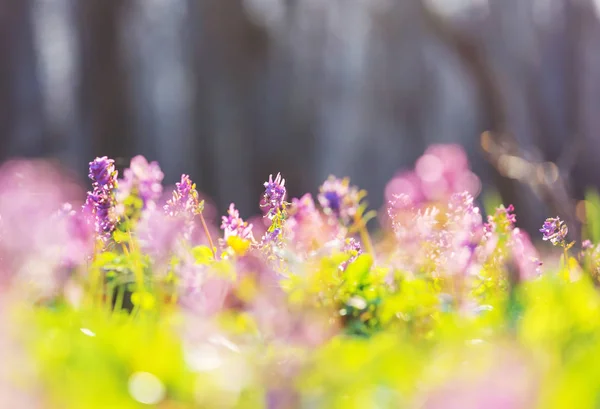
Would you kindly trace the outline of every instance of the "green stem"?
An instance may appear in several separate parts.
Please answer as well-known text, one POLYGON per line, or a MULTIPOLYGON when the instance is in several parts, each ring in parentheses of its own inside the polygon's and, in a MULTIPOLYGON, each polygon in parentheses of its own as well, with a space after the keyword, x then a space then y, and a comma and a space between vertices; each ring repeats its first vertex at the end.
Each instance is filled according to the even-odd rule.
POLYGON ((366 225, 358 213, 357 213, 354 220, 355 224, 358 228, 361 240, 365 246, 367 252, 371 254, 374 258, 375 253, 370 236, 367 230, 366 225))
POLYGON ((116 298, 114 307, 113 312, 119 312, 122 310, 125 291, 125 286, 127 286, 123 283, 120 285, 118 285, 117 290, 117 298, 116 298))

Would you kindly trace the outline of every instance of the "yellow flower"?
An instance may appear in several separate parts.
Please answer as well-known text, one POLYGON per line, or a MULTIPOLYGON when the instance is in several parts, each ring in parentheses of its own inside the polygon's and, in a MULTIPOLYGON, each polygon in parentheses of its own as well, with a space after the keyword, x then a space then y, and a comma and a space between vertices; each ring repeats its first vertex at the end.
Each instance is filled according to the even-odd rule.
POLYGON ((227 245, 233 250, 236 255, 241 256, 245 255, 250 246, 251 242, 249 240, 243 239, 237 236, 231 236, 227 238, 227 245))

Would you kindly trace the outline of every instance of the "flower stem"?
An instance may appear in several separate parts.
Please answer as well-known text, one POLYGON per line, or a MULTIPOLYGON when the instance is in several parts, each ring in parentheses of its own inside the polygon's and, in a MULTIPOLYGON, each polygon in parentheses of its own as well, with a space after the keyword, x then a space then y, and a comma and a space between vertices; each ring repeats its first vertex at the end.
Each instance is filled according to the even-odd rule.
POLYGON ((367 252, 371 254, 374 258, 375 254, 374 249, 369 234, 367 230, 366 224, 358 214, 355 217, 355 224, 357 225, 361 239, 365 246, 367 252))
POLYGON ((209 242, 209 245, 212 253, 215 260, 217 259, 217 256, 215 250, 214 244, 213 242, 209 231, 205 220, 202 213, 200 212, 199 214, 202 225, 205 233, 209 242))

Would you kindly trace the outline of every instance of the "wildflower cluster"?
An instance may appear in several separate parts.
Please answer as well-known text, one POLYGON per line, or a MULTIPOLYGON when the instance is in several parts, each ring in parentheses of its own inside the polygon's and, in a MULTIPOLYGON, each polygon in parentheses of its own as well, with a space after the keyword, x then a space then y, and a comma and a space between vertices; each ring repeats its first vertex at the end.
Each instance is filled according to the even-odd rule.
POLYGON ((540 230, 542 232, 544 241, 550 241, 554 246, 558 245, 562 246, 566 245, 565 241, 568 233, 568 229, 565 223, 558 217, 554 218, 547 218, 540 230))
POLYGON ((84 192, 50 166, 27 162, 10 163, 0 168, 0 346, 12 376, 0 375, 0 394, 12 407, 61 408, 141 408, 149 405, 164 408, 336 408, 359 407, 396 408, 595 408, 600 382, 594 372, 600 359, 600 255, 599 238, 591 227, 577 253, 567 240, 568 228, 559 217, 547 219, 540 231, 538 248, 518 226, 514 206, 481 209, 478 204, 478 181, 469 169, 465 153, 455 146, 438 145, 428 149, 413 170, 393 178, 386 191, 386 204, 379 231, 366 228, 375 213, 367 211, 366 194, 348 180, 330 176, 313 195, 289 198, 283 174, 269 175, 256 210, 264 215, 246 222, 234 202, 222 209, 218 220, 189 176, 184 174, 171 191, 165 189, 159 165, 137 155, 118 181, 114 161, 104 156, 90 162, 91 189, 83 206, 84 192))

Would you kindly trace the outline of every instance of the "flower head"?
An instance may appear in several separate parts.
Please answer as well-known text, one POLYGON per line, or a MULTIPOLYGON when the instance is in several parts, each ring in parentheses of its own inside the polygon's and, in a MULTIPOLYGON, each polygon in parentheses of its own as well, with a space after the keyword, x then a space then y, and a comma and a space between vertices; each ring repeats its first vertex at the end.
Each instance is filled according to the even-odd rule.
POLYGON ((323 184, 320 188, 318 199, 326 214, 334 216, 346 222, 357 213, 360 200, 359 192, 357 188, 349 185, 349 179, 338 179, 331 175, 323 184))
POLYGON ((149 162, 143 156, 139 155, 132 158, 129 168, 124 171, 124 178, 119 181, 118 194, 118 199, 121 202, 132 194, 136 194, 142 200, 144 208, 147 208, 149 204, 158 200, 163 191, 162 182, 164 175, 157 162, 149 162))
POLYGON ((565 242, 568 231, 566 224, 557 217, 555 218, 547 218, 542 227, 539 231, 543 234, 543 241, 550 241, 554 245, 565 245, 565 242))
POLYGON ((242 239, 254 241, 254 239, 252 231, 253 225, 246 222, 240 217, 239 212, 235 207, 234 203, 231 203, 229 207, 227 216, 222 216, 222 221, 221 228, 224 232, 224 238, 226 241, 229 237, 236 236, 242 239))
POLYGON ((496 209, 495 215, 488 215, 488 222, 484 224, 484 229, 486 237, 490 237, 494 231, 506 233, 508 234, 510 232, 514 229, 516 222, 516 216, 514 213, 514 207, 512 204, 505 208, 503 204, 496 209))
POLYGON ((267 218, 273 219, 278 210, 282 208, 284 204, 286 194, 285 181, 279 172, 274 181, 271 174, 269 180, 264 183, 265 190, 261 206, 267 210, 267 218))
POLYGON ((103 157, 98 157, 93 161, 89 163, 89 177, 93 182, 95 187, 106 187, 106 189, 113 189, 116 184, 117 171, 115 170, 114 161, 105 156, 103 157))
POLYGON ((188 214, 192 215, 199 214, 202 210, 202 204, 199 199, 199 196, 194 183, 193 183, 188 175, 182 174, 180 182, 176 183, 176 188, 173 192, 172 197, 163 208, 169 215, 188 214))

